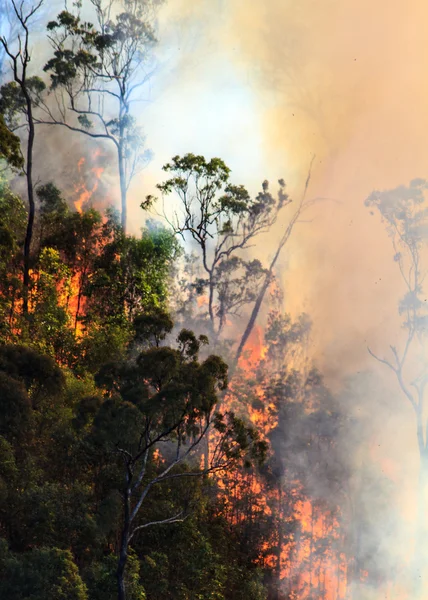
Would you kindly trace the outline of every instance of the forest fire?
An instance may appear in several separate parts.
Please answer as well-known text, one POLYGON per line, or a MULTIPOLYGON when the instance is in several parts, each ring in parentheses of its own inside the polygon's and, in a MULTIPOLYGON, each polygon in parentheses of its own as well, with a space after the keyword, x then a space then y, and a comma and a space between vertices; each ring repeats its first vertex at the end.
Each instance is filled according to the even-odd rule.
POLYGON ((235 0, 219 3, 212 15, 212 2, 111 0, 68 3, 54 16, 46 0, 0 0, 0 170, 0 598, 145 600, 425 600, 428 596, 428 419, 427 300, 428 194, 426 135, 428 94, 424 86, 427 7, 423 4, 332 2, 328 6, 268 0, 261 7, 235 0))
MULTIPOLYGON (((326 600, 345 600, 348 596, 348 559, 345 541, 346 533, 342 528, 339 505, 310 497, 305 483, 299 480, 299 475, 285 465, 285 469, 279 481, 272 485, 266 473, 253 471, 248 474, 237 472, 233 477, 221 475, 218 480, 224 511, 231 523, 238 524, 261 518, 270 523, 268 537, 260 546, 257 561, 276 575, 274 587, 278 590, 278 598, 308 600, 314 598, 326 600)), ((262 328, 256 327, 250 339, 247 352, 241 357, 238 370, 231 384, 231 390, 226 399, 226 408, 240 411, 245 400, 248 417, 265 439, 272 441, 281 421, 280 409, 270 396, 267 382, 269 371, 267 359, 270 347, 264 342, 262 328)), ((301 405, 300 410, 310 420, 314 407, 301 405)), ((272 470, 277 468, 274 448, 271 452, 272 470)), ((293 367, 298 368, 295 359, 293 367)))
POLYGON ((74 206, 78 213, 82 213, 84 207, 88 206, 91 199, 99 187, 100 181, 105 169, 103 166, 99 166, 96 164, 98 160, 102 155, 101 150, 96 150, 91 154, 90 163, 96 163, 88 168, 86 157, 82 157, 78 160, 77 167, 78 181, 75 185, 74 192, 77 197, 74 201, 74 206))

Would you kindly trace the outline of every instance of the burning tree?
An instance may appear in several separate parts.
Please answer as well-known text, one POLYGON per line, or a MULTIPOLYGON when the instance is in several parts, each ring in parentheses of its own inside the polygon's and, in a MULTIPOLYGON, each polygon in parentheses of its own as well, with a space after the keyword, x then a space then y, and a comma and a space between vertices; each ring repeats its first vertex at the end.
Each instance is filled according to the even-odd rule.
POLYGON ((116 147, 121 199, 121 223, 125 231, 127 220, 127 192, 132 178, 144 165, 148 158, 147 152, 143 152, 144 138, 132 111, 133 104, 138 100, 138 92, 151 76, 150 65, 151 52, 156 40, 153 24, 157 9, 164 0, 115 0, 111 1, 91 0, 95 23, 83 20, 80 13, 74 14, 68 11, 61 12, 56 19, 48 24, 49 38, 54 54, 43 69, 50 74, 54 102, 43 103, 44 115, 38 122, 51 125, 59 125, 97 140, 107 141, 116 147))
POLYGON ((341 440, 344 418, 336 398, 328 389, 311 363, 307 353, 307 345, 310 338, 311 322, 304 313, 294 320, 279 310, 273 310, 270 314, 265 332, 263 352, 250 363, 241 360, 227 397, 230 406, 240 414, 244 412, 269 442, 270 450, 266 463, 249 477, 239 473, 227 473, 228 482, 221 494, 230 500, 224 506, 241 524, 244 533, 253 526, 257 529, 263 528, 263 538, 258 547, 258 559, 265 569, 270 598, 277 600, 296 598, 330 600, 344 598, 347 582, 346 528, 342 518, 348 474, 346 462, 341 455, 341 440), (245 499, 253 497, 249 507, 245 508, 245 499), (231 497, 237 487, 239 499, 231 497))

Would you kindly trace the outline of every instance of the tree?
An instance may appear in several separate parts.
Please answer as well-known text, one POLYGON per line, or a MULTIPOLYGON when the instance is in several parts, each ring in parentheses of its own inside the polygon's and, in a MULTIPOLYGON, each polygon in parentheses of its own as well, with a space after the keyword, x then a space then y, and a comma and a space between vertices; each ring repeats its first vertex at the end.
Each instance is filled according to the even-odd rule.
MULTIPOLYGON (((406 335, 402 349, 390 345, 391 357, 383 357, 376 354, 369 348, 369 353, 377 360, 393 372, 403 396, 409 403, 415 415, 416 434, 420 458, 420 470, 418 512, 418 544, 424 544, 427 529, 426 518, 426 507, 428 476, 428 422, 425 410, 426 388, 428 381, 428 360, 426 354, 426 336, 428 321, 428 308, 423 288, 425 272, 423 264, 424 249, 428 241, 428 218, 427 197, 428 181, 421 179, 415 179, 407 186, 403 185, 391 190, 373 192, 366 200, 365 205, 378 211, 392 241, 394 257, 406 290, 398 306, 399 313, 403 318, 403 325, 406 335)), ((422 588, 422 577, 417 566, 415 576, 418 589, 422 588)), ((417 544, 416 555, 419 547, 417 544)))
POLYGON ((95 272, 86 286, 86 293, 88 297, 88 316, 92 319, 101 319, 105 322, 130 323, 137 315, 145 310, 166 302, 168 295, 168 284, 172 265, 179 252, 178 245, 172 234, 163 228, 149 223, 147 228, 143 229, 139 237, 125 235, 115 213, 110 212, 103 226, 102 236, 106 241, 94 263, 95 272))
MULTIPOLYGON (((262 264, 257 260, 245 260, 243 253, 261 233, 266 233, 275 222, 280 210, 290 202, 283 181, 279 182, 278 197, 274 198, 269 190, 268 183, 264 182, 262 190, 254 201, 244 186, 229 183, 230 170, 221 159, 216 158, 206 161, 204 157, 188 154, 182 157, 176 156, 162 168, 173 176, 157 187, 165 198, 175 191, 179 198, 182 212, 170 218, 164 213, 174 232, 185 240, 189 239, 196 244, 201 253, 200 261, 204 276, 197 279, 193 284, 200 295, 207 291, 208 298, 207 307, 212 332, 217 338, 222 331, 229 316, 238 314, 242 308, 255 300, 257 288, 264 275, 262 264)), ((150 204, 155 199, 149 196, 145 203, 150 204)))
POLYGON ((4 540, 0 540, 0 592, 2 597, 12 600, 23 600, 28 597, 34 600, 56 600, 60 598, 64 600, 88 600, 86 587, 80 578, 77 567, 70 552, 66 550, 61 550, 54 548, 36 548, 28 552, 16 555, 8 551, 7 546, 4 540))
POLYGON ((38 348, 42 352, 54 356, 57 361, 62 364, 72 364, 72 358, 75 348, 75 339, 72 319, 67 308, 67 303, 71 293, 71 273, 68 267, 61 260, 57 250, 50 248, 44 248, 41 252, 37 267, 37 279, 34 284, 32 294, 32 302, 33 310, 29 326, 32 345, 38 348))
POLYGON ((110 1, 92 0, 95 24, 83 21, 80 15, 64 11, 59 14, 56 21, 48 23, 49 38, 55 55, 46 63, 45 70, 51 77, 51 87, 56 99, 55 107, 44 102, 44 117, 39 121, 51 125, 60 125, 98 140, 106 140, 116 147, 121 197, 121 224, 125 231, 127 222, 127 193, 131 180, 147 161, 147 153, 143 153, 144 138, 132 112, 133 103, 138 100, 138 92, 151 75, 147 70, 152 49, 156 41, 153 24, 157 8, 162 4, 162 0, 116 0, 110 1))
POLYGON ((85 293, 89 279, 94 273, 96 259, 102 251, 103 243, 108 242, 105 238, 101 224, 102 218, 101 214, 93 209, 86 210, 79 212, 70 210, 60 191, 54 184, 50 183, 38 187, 37 194, 41 204, 40 213, 40 250, 51 248, 58 250, 63 261, 70 271, 73 289, 71 290, 67 301, 67 309, 73 310, 74 325, 75 333, 77 331, 85 299, 85 293))
MULTIPOLYGON (((10 131, 24 125, 28 132, 26 152, 25 171, 27 186, 27 196, 29 207, 27 227, 24 244, 23 304, 24 315, 28 316, 28 297, 30 282, 30 256, 35 214, 35 208, 33 174, 33 155, 35 136, 35 120, 34 109, 40 101, 40 96, 45 87, 40 78, 29 75, 28 71, 31 58, 29 25, 33 17, 42 6, 44 0, 41 0, 26 11, 23 2, 17 5, 15 0, 11 0, 14 12, 20 27, 20 33, 18 33, 18 48, 14 51, 5 37, 0 37, 0 43, 10 60, 13 79, 10 83, 3 85, 0 90, 0 111, 10 131), (24 124, 18 122, 16 117, 25 119, 24 124)), ((12 148, 12 159, 16 160, 16 150, 12 148)))
MULTIPOLYGON (((239 317, 252 306, 251 312, 232 360, 231 369, 233 371, 253 329, 265 295, 274 278, 274 268, 279 257, 301 215, 315 201, 306 201, 305 198, 310 179, 309 172, 302 198, 286 226, 273 258, 267 268, 257 259, 248 259, 246 253, 260 235, 268 233, 276 222, 280 211, 291 203, 283 180, 278 180, 279 187, 276 197, 271 193, 267 180, 263 184, 262 191, 253 200, 244 186, 230 183, 230 170, 220 158, 214 158, 208 161, 202 156, 188 154, 182 157, 176 156, 162 168, 172 174, 171 178, 157 186, 164 198, 175 192, 180 202, 181 213, 174 212, 171 218, 164 209, 163 214, 176 234, 196 245, 200 251, 200 274, 196 273, 190 284, 190 289, 200 296, 207 294, 207 307, 211 334, 217 342, 230 316, 239 317)), ((150 206, 155 199, 149 195, 142 206, 150 206)))
MULTIPOLYGON (((262 458, 266 448, 255 430, 245 425, 231 413, 224 415, 215 412, 219 392, 227 387, 227 366, 218 356, 211 356, 201 363, 198 359, 200 345, 206 343, 204 336, 198 339, 189 330, 182 330, 177 339, 179 347, 150 346, 140 353, 135 363, 113 364, 105 366, 98 375, 98 383, 106 387, 111 397, 102 405, 94 421, 93 439, 95 443, 120 456, 124 466, 124 480, 121 486, 123 505, 123 520, 117 572, 118 600, 125 600, 125 571, 130 544, 137 532, 150 527, 178 522, 185 518, 184 510, 150 521, 141 522, 140 511, 152 489, 167 482, 188 477, 199 477, 226 468, 244 456, 262 458), (209 465, 204 468, 190 462, 211 425, 218 431, 218 437, 209 465), (156 469, 153 451, 165 448, 162 452, 164 462, 156 469)), ((157 338, 164 333, 165 320, 161 318, 157 338)))

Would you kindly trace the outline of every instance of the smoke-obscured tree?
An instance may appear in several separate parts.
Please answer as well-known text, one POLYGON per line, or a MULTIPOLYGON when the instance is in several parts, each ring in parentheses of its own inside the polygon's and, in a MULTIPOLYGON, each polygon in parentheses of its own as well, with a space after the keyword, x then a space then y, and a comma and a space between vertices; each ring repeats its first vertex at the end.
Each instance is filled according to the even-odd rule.
MULTIPOLYGON (((428 321, 428 305, 424 285, 426 270, 424 260, 428 239, 428 209, 427 198, 428 181, 421 179, 415 179, 407 186, 403 185, 391 190, 373 192, 366 200, 365 205, 378 211, 392 242, 394 253, 394 260, 398 267, 405 290, 405 295, 399 300, 398 311, 403 320, 403 327, 406 333, 401 348, 391 345, 389 351, 390 355, 377 355, 369 348, 370 354, 394 373, 398 385, 404 397, 411 407, 415 416, 415 430, 420 458, 419 502, 418 511, 419 545, 425 544, 426 527, 426 505, 428 478, 428 420, 426 414, 426 388, 428 381, 428 358, 426 352, 426 340, 428 321)), ((422 589, 422 577, 418 569, 416 576, 417 588, 422 589)))
MULTIPOLYGON (((139 355, 135 363, 105 365, 98 376, 98 382, 109 390, 111 397, 102 406, 94 422, 94 443, 118 455, 124 466, 123 481, 120 486, 123 504, 123 517, 117 574, 119 600, 125 600, 125 570, 130 545, 137 532, 149 527, 183 521, 186 507, 180 507, 179 512, 166 514, 152 521, 141 519, 147 497, 154 487, 158 487, 167 482, 204 475, 226 469, 243 458, 262 459, 266 449, 257 432, 230 413, 223 415, 217 412, 218 394, 227 387, 227 366, 219 356, 211 356, 201 363, 198 358, 200 346, 206 343, 205 337, 196 338, 192 331, 182 330, 177 339, 178 347, 150 346, 139 355), (191 462, 211 425, 219 434, 208 465, 201 469, 197 461, 191 462), (154 452, 162 448, 163 462, 154 470, 154 452)), ((165 320, 160 318, 158 337, 163 333, 165 320)))
MULTIPOLYGON (((10 62, 11 81, 3 85, 0 90, 0 112, 10 132, 23 128, 27 131, 24 172, 26 177, 27 187, 27 198, 29 207, 27 228, 24 243, 23 301, 23 309, 24 315, 28 315, 28 298, 30 283, 31 250, 35 213, 35 206, 33 174, 33 155, 35 136, 35 109, 39 105, 42 94, 45 88, 43 81, 38 77, 29 75, 29 65, 31 60, 30 39, 30 25, 33 18, 42 6, 43 0, 34 5, 27 8, 23 2, 17 4, 14 0, 10 0, 19 28, 16 41, 11 44, 6 37, 0 37, 0 43, 10 62)), ((18 159, 16 147, 11 156, 16 161, 18 159)))
POLYGON ((399 313, 403 318, 403 325, 406 331, 406 339, 402 349, 390 346, 392 359, 374 357, 392 370, 403 393, 415 412, 417 438, 422 467, 426 471, 428 467, 428 458, 426 432, 427 421, 424 415, 425 389, 428 382, 428 362, 424 350, 424 343, 428 322, 428 307, 423 289, 425 272, 423 260, 423 252, 428 240, 428 215, 426 190, 428 189, 428 183, 424 180, 419 179, 411 181, 409 186, 401 186, 392 190, 372 193, 365 202, 367 206, 378 210, 393 244, 394 258, 406 290, 398 306, 399 313), (409 372, 409 364, 415 357, 413 352, 416 348, 417 354, 417 371, 413 373, 409 372))
POLYGON ((156 42, 154 23, 157 10, 164 0, 91 0, 93 23, 82 18, 79 4, 77 13, 62 11, 55 20, 48 23, 49 38, 53 51, 53 57, 46 62, 45 71, 50 74, 52 95, 50 101, 44 104, 43 123, 60 125, 98 140, 111 142, 116 147, 121 199, 121 224, 125 231, 127 222, 127 193, 132 177, 147 163, 148 155, 144 150, 144 137, 136 121, 133 105, 138 101, 141 89, 150 77, 152 50, 156 42))

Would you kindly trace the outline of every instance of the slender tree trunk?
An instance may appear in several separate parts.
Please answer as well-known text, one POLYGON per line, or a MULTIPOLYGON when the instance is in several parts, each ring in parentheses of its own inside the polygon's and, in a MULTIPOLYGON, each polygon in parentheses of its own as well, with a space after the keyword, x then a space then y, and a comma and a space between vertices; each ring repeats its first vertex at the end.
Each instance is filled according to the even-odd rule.
POLYGON ((35 129, 33 120, 31 99, 23 86, 22 90, 26 101, 29 132, 28 138, 27 149, 26 175, 27 185, 27 192, 29 207, 27 226, 24 244, 24 262, 23 285, 23 313, 26 318, 28 315, 28 301, 30 281, 30 269, 31 247, 35 213, 34 190, 32 177, 33 159, 33 152, 35 133, 35 129))
POLYGON ((128 551, 130 528, 130 488, 128 486, 125 492, 124 503, 124 516, 119 555, 117 570, 117 578, 118 600, 126 600, 125 577, 125 571, 128 555, 128 551))
POLYGON ((75 332, 77 332, 78 323, 82 301, 83 290, 85 282, 86 276, 86 268, 84 268, 79 279, 79 283, 77 299, 77 303, 75 317, 75 332))
POLYGON ((213 275, 210 271, 209 274, 209 300, 208 304, 210 321, 211 321, 212 329, 213 333, 215 333, 215 322, 213 305, 214 299, 214 286, 213 275))
POLYGON ((425 586, 428 574, 425 567, 427 553, 426 544, 428 533, 428 455, 423 443, 423 435, 420 438, 422 416, 418 420, 418 437, 422 442, 420 446, 420 465, 417 496, 417 512, 416 531, 415 548, 413 570, 414 591, 413 592, 415 600, 425 600, 426 594, 425 586))
POLYGON ((276 596, 277 600, 281 600, 281 559, 284 542, 283 535, 283 524, 282 517, 283 513, 282 490, 282 484, 280 479, 278 482, 278 515, 277 532, 278 536, 277 551, 276 576, 276 596))
POLYGON ((118 149, 118 162, 120 183, 121 203, 121 223, 124 233, 126 233, 127 221, 127 190, 126 179, 125 160, 124 155, 123 142, 119 142, 118 149))

